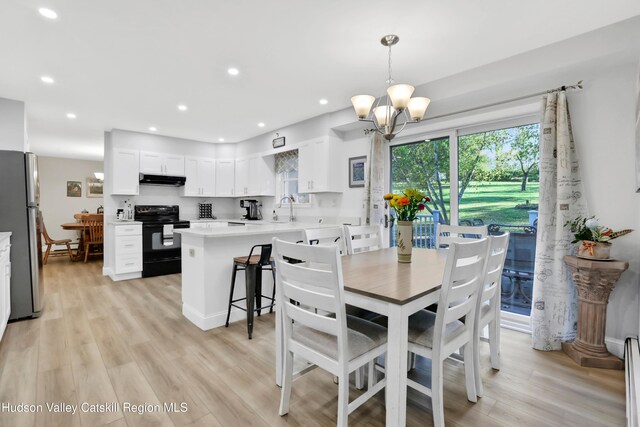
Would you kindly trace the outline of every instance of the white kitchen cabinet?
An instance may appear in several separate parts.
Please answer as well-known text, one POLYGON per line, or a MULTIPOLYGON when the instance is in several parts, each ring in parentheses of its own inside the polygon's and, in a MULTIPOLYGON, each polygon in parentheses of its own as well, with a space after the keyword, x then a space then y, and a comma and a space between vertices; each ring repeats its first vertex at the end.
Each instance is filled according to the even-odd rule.
POLYGON ((2 337, 7 325, 11 310, 10 285, 11 273, 10 250, 10 238, 8 236, 4 238, 0 237, 0 317, 0 340, 2 337))
POLYGON ((244 196, 249 195, 249 178, 250 172, 249 163, 249 159, 246 158, 242 159, 235 159, 235 192, 237 196, 244 196))
POLYGON ((113 152, 113 157, 111 167, 112 186, 111 195, 139 195, 139 151, 126 149, 115 148, 113 152))
POLYGON ((274 156, 255 156, 250 158, 249 157, 248 170, 248 194, 254 196, 271 196, 275 195, 275 171, 274 156))
POLYGON ((139 167, 141 173, 160 175, 177 176, 185 176, 185 156, 179 155, 144 151, 140 151, 140 163, 139 167))
POLYGON ((226 160, 220 159, 216 160, 215 173, 215 189, 216 187, 215 195, 219 197, 229 197, 235 195, 235 159, 226 160))
POLYGON ((114 269, 115 276, 123 274, 142 272, 142 224, 128 224, 124 223, 114 225, 115 250, 114 269))
POLYGON ((256 155, 245 159, 236 159, 235 168, 235 196, 271 196, 275 195, 275 181, 274 156, 260 156, 256 155))
POLYGON ((298 150, 298 191, 302 193, 334 192, 338 192, 337 177, 341 174, 337 174, 331 162, 332 147, 330 141, 325 139, 320 139, 315 141, 310 141, 301 145, 298 150))
POLYGON ((207 158, 185 157, 185 171, 186 181, 183 192, 183 196, 190 197, 211 197, 215 196, 215 159, 207 158))

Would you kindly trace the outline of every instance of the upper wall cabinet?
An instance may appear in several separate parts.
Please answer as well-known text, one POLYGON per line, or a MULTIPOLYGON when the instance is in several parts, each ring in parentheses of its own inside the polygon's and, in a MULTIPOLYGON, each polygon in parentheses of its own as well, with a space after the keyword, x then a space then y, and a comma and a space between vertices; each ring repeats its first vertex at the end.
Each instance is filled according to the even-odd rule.
POLYGON ((216 187, 215 195, 219 197, 229 197, 235 195, 235 159, 224 160, 216 160, 215 175, 215 189, 216 187))
POLYGON ((185 176, 185 157, 180 155, 161 153, 142 151, 140 151, 140 173, 174 176, 185 176))
POLYGON ((330 140, 323 139, 304 143, 298 148, 298 178, 299 192, 304 193, 335 192, 339 192, 339 186, 338 179, 340 175, 335 169, 335 164, 331 163, 332 153, 332 146, 330 140))
POLYGON ((183 188, 183 195, 189 197, 211 197, 215 196, 215 160, 210 158, 185 157, 185 170, 186 182, 183 188))
POLYGON ((262 156, 256 155, 251 157, 243 159, 237 159, 235 167, 235 195, 243 197, 246 196, 271 196, 275 195, 275 181, 274 160, 274 156, 262 156))
POLYGON ((139 195, 139 151, 134 150, 114 148, 113 153, 111 175, 113 178, 113 184, 111 194, 116 195, 139 195))

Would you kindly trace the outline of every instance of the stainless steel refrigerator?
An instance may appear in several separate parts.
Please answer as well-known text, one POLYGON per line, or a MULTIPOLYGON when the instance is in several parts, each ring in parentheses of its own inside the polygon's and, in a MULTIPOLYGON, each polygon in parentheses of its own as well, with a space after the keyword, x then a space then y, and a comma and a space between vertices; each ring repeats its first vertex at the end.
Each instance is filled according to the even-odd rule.
POLYGON ((38 160, 36 154, 14 151, 0 151, 0 231, 12 231, 10 255, 11 267, 11 319, 34 317, 41 315, 43 304, 42 248, 41 225, 42 218, 39 208, 38 160))

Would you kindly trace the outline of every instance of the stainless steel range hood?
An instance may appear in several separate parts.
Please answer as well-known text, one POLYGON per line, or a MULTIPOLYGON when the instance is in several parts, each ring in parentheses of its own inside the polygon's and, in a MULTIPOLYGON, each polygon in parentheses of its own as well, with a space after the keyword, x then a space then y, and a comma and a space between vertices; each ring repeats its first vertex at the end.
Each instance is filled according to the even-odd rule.
POLYGON ((176 186, 174 187, 184 186, 186 181, 186 177, 182 176, 175 176, 159 175, 147 174, 139 173, 139 180, 140 184, 145 185, 153 185, 176 186))

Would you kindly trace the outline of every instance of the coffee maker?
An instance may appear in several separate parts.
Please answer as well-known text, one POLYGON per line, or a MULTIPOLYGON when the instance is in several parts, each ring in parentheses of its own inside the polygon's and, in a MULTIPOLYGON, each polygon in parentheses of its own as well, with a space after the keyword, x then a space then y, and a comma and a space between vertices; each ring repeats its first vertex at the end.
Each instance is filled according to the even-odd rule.
POLYGON ((242 217, 247 220, 261 220, 262 216, 261 211, 262 203, 257 200, 249 199, 240 200, 240 207, 246 209, 246 214, 242 217))

